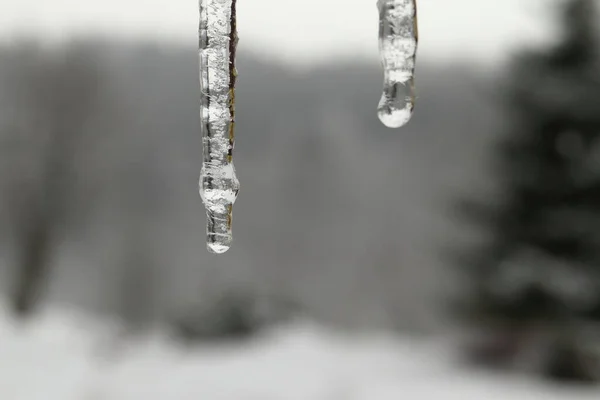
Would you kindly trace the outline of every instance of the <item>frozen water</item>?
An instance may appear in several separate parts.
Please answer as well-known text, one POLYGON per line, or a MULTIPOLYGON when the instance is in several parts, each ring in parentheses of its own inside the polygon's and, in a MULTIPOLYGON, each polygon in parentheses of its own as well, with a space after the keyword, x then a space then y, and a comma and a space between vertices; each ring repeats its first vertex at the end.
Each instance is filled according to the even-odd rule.
POLYGON ((414 78, 415 62, 418 39, 416 0, 379 0, 378 5, 380 18, 379 35, 379 46, 382 64, 384 69, 384 85, 382 97, 379 104, 378 111, 379 118, 387 127, 396 128, 403 126, 410 120, 414 107, 415 99, 414 78))
POLYGON ((203 162, 199 184, 200 194, 207 210, 207 246, 210 251, 218 254, 226 252, 231 247, 232 237, 232 208, 239 191, 239 183, 232 160, 234 143, 235 107, 235 83, 237 74, 235 66, 235 56, 237 41, 236 18, 236 0, 200 0, 199 56, 200 60, 201 104, 201 129, 203 137, 203 162))

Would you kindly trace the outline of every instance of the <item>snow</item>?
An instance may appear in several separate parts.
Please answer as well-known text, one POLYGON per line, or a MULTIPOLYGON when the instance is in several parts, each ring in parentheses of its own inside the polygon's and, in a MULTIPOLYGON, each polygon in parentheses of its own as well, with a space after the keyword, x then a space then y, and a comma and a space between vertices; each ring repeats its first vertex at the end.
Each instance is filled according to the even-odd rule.
POLYGON ((51 310, 28 324, 17 324, 0 308, 0 399, 15 400, 225 400, 373 400, 422 399, 426 400, 537 399, 600 399, 600 390, 554 386, 522 377, 502 376, 469 370, 456 364, 449 348, 441 342, 405 337, 399 338, 383 334, 344 335, 308 322, 299 322, 276 329, 248 343, 213 344, 196 347, 184 347, 159 331, 128 342, 109 340, 117 332, 114 325, 70 312, 51 310))

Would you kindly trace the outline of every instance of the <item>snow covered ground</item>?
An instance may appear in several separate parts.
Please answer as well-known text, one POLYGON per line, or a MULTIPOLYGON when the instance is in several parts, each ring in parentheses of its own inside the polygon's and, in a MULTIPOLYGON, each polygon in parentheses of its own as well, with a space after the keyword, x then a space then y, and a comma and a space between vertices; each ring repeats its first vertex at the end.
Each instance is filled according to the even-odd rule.
POLYGON ((600 399, 600 390, 560 387, 514 377, 503 377, 468 370, 453 363, 451 353, 445 346, 409 338, 396 339, 383 335, 343 336, 309 323, 301 323, 277 329, 250 343, 186 348, 172 341, 165 335, 156 333, 121 347, 111 355, 107 354, 110 326, 72 313, 54 311, 45 313, 31 324, 19 326, 0 308, 0 399, 5 400, 296 400, 459 400, 600 399))

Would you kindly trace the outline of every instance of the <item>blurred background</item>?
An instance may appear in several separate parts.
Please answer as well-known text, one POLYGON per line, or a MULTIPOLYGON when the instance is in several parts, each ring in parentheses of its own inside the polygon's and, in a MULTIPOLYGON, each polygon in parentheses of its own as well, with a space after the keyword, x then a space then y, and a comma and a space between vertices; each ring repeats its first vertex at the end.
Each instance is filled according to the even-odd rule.
POLYGON ((417 72, 418 101, 413 120, 404 129, 388 130, 375 116, 383 78, 378 57, 376 0, 240 0, 236 148, 234 156, 242 188, 234 210, 234 246, 222 257, 205 250, 205 214, 196 187, 201 164, 196 1, 136 0, 85 2, 74 0, 0 0, 0 398, 8 400, 130 400, 135 399, 278 400, 387 400, 405 395, 412 399, 598 399, 600 374, 600 61, 599 2, 592 0, 419 0, 420 44, 417 72))

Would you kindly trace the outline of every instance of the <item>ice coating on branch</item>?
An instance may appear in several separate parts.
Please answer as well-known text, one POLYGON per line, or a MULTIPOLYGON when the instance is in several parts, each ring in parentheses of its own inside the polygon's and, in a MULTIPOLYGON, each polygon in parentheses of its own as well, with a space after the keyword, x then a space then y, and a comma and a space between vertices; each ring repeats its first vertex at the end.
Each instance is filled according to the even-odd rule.
POLYGON ((383 124, 391 128, 397 128, 406 124, 411 119, 415 101, 414 78, 415 63, 418 39, 416 0, 378 0, 378 4, 380 20, 379 31, 379 46, 381 59, 384 70, 384 83, 383 94, 378 107, 378 115, 383 124))
POLYGON ((236 77, 235 56, 237 42, 236 21, 236 0, 200 0, 199 54, 200 64, 201 106, 200 114, 203 143, 203 161, 199 185, 200 194, 207 210, 207 246, 210 251, 218 254, 226 252, 230 247, 232 240, 232 207, 238 195, 239 184, 232 161, 232 154, 234 146, 235 96, 234 90, 236 77))

